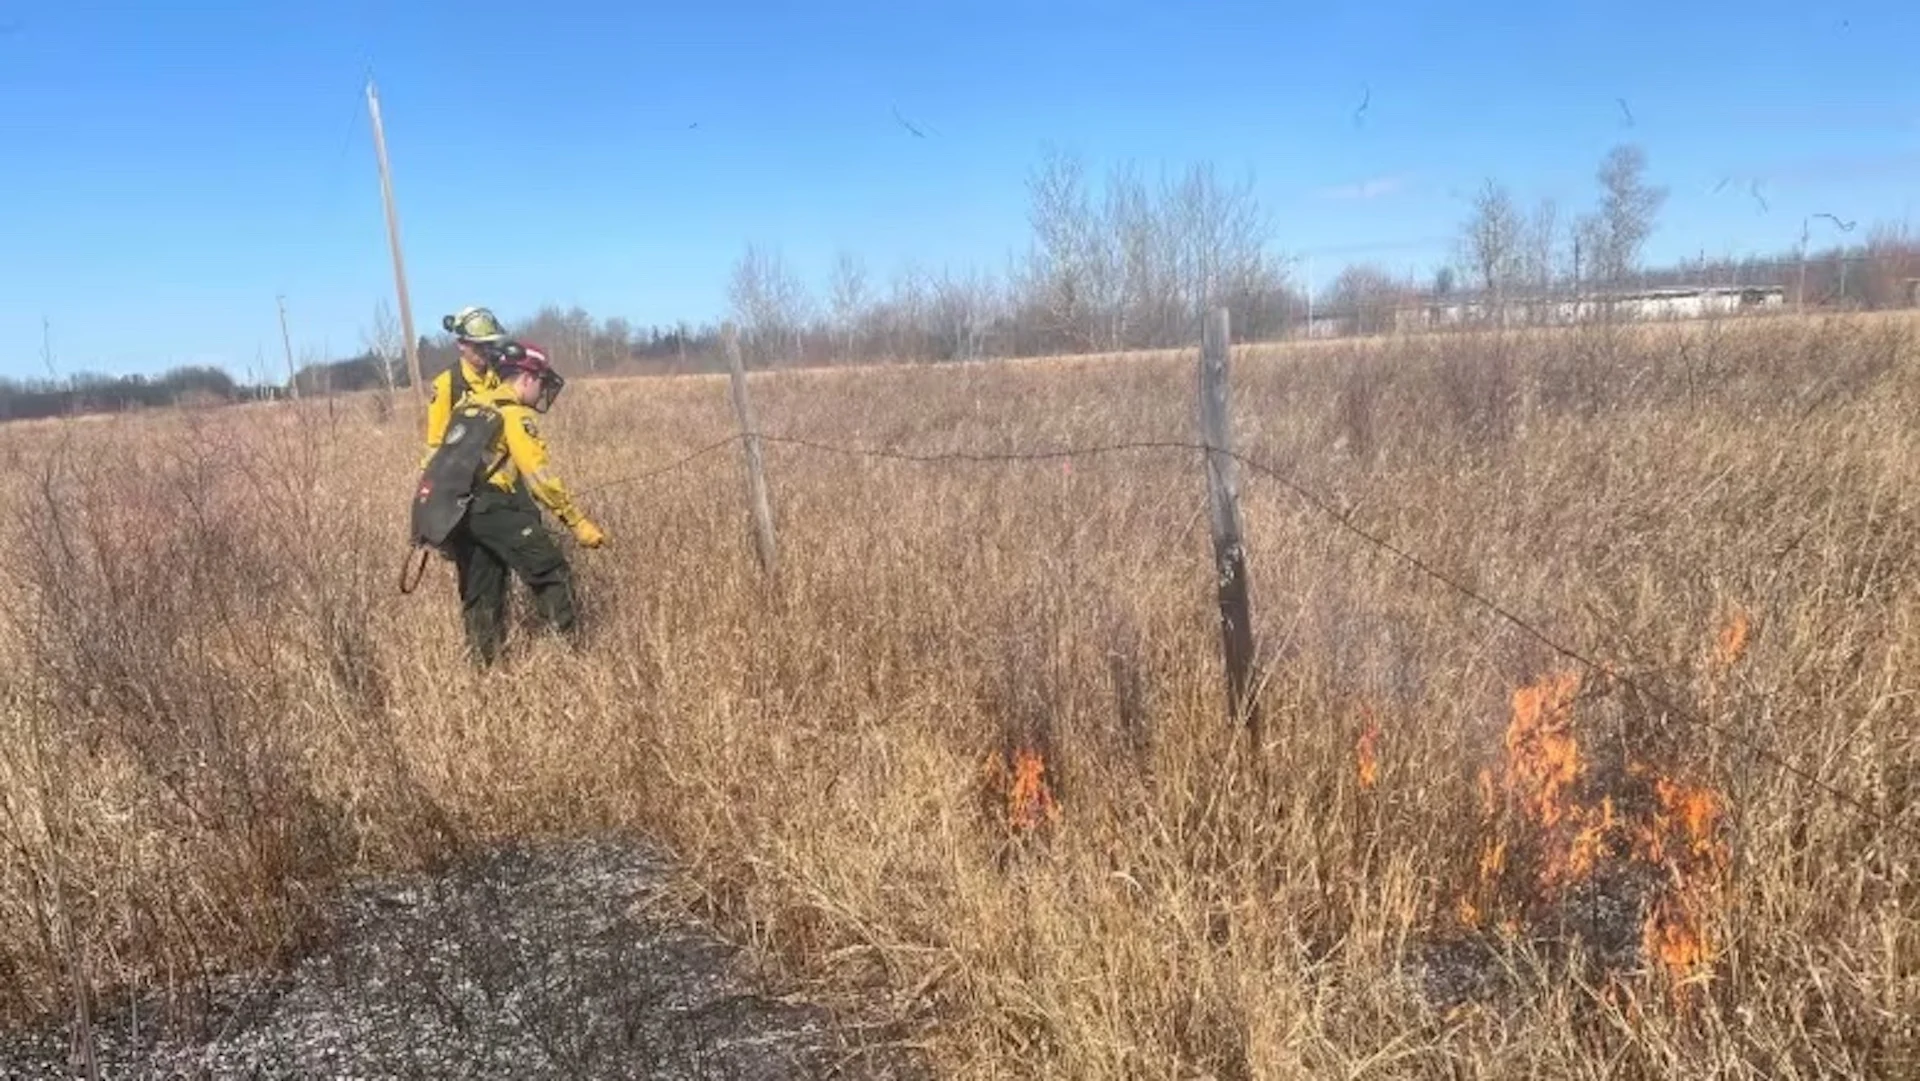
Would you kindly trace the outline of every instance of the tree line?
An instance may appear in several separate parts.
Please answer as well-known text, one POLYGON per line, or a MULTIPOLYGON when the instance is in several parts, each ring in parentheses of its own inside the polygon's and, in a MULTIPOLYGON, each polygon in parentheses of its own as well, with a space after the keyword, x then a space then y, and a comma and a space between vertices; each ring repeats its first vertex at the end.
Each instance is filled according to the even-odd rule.
POLYGON ((1667 202, 1668 190, 1648 180, 1646 153, 1635 143, 1612 147, 1594 168, 1592 204, 1569 214, 1552 198, 1525 205, 1505 183, 1488 178, 1474 194, 1449 257, 1426 276, 1408 276, 1367 261, 1349 265, 1310 299, 1248 179, 1230 183, 1205 163, 1151 181, 1132 162, 1116 165, 1097 181, 1078 157, 1049 150, 1027 176, 1029 249, 1000 272, 904 269, 879 286, 857 255, 836 255, 817 294, 777 250, 751 244, 735 263, 729 284, 730 316, 740 324, 752 358, 763 364, 809 364, 901 360, 938 361, 1190 346, 1203 309, 1225 305, 1236 341, 1271 340, 1307 333, 1379 333, 1393 330, 1400 311, 1450 299, 1482 300, 1704 285, 1784 288, 1811 306, 1892 307, 1911 303, 1911 280, 1920 276, 1920 246, 1900 223, 1875 225, 1863 244, 1739 260, 1701 258, 1647 267, 1643 255, 1667 202))
MULTIPOLYGON (((1643 252, 1665 206, 1667 190, 1647 180, 1647 157, 1636 144, 1612 147, 1595 169, 1593 204, 1571 215, 1549 198, 1525 205, 1508 186, 1490 177, 1475 191, 1449 257, 1424 277, 1396 274, 1374 262, 1351 263, 1309 299, 1249 178, 1228 181, 1207 163, 1150 178, 1134 163, 1117 163, 1098 178, 1078 156, 1048 149, 1025 178, 1029 243, 1001 269, 902 266, 881 281, 854 252, 838 251, 816 286, 776 248, 751 243, 730 268, 725 318, 737 323, 750 364, 768 366, 905 361, 933 362, 1190 346, 1203 310, 1225 305, 1236 341, 1273 340, 1303 333, 1378 333, 1393 329, 1400 309, 1452 298, 1484 299, 1687 285, 1774 286, 1815 305, 1879 308, 1910 304, 1913 279, 1920 278, 1920 246, 1903 225, 1873 225, 1859 244, 1807 249, 1815 215, 1804 222, 1802 247, 1770 258, 1684 260, 1661 268, 1643 265, 1643 252)), ((598 319, 579 307, 546 306, 507 329, 546 348, 569 376, 714 371, 723 367, 719 321, 642 327, 620 318, 598 319)), ((214 368, 181 368, 156 377, 76 376, 68 380, 0 381, 0 419, 281 396, 288 384, 245 385, 214 368)), ((354 355, 299 366, 290 387, 302 396, 409 387, 401 335, 389 305, 379 304, 354 355)), ((447 335, 418 339, 422 371, 428 378, 449 366, 457 352, 447 335)))
POLYGON ((0 379, 0 422, 103 412, 120 412, 142 408, 221 404, 275 394, 273 388, 247 387, 219 368, 185 365, 156 376, 132 375, 117 377, 85 372, 62 378, 30 379, 0 379))

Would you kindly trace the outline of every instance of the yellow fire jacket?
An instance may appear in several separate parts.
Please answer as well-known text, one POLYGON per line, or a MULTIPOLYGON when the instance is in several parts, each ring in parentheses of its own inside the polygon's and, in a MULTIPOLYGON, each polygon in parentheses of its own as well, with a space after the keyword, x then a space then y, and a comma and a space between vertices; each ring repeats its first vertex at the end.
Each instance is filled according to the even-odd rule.
POLYGON ((470 397, 474 402, 496 409, 502 416, 501 432, 490 451, 490 458, 503 463, 491 476, 488 481, 503 491, 512 492, 523 480, 533 498, 570 529, 576 527, 586 518, 568 488, 550 465, 546 446, 538 431, 535 411, 519 402, 512 390, 495 385, 485 390, 476 390, 470 397))
POLYGON ((457 358, 455 364, 461 369, 466 385, 463 393, 455 395, 453 385, 453 365, 431 380, 427 416, 425 461, 440 446, 454 409, 462 398, 483 391, 490 391, 498 385, 497 376, 489 369, 475 368, 463 358, 457 358))

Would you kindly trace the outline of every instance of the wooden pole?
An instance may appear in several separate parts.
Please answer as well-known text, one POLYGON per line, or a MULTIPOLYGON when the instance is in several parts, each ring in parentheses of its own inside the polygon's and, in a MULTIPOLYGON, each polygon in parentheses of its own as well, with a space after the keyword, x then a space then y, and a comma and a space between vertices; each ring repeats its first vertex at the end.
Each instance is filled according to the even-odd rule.
POLYGON ((297 401, 299 397, 297 382, 297 374, 291 349, 284 299, 284 296, 276 296, 280 325, 282 331, 286 365, 289 375, 289 397, 297 401))
POLYGON ((405 352, 411 381, 416 393, 425 401, 430 389, 422 378, 402 251, 397 214, 394 203, 386 148, 377 92, 373 80, 369 78, 366 91, 377 157, 388 236, 394 270, 405 352))
POLYGON ((729 321, 723 328, 723 342, 729 366, 731 398, 744 438, 751 508, 755 529, 756 551, 763 570, 770 578, 777 575, 777 548, 768 490, 765 478, 761 446, 748 391, 742 354, 735 326, 729 321))
POLYGON ((1803 227, 1799 245, 1798 270, 1798 289, 1797 310, 1798 314, 1804 314, 1805 308, 1807 269, 1807 252, 1809 236, 1809 219, 1803 217, 1803 227))
POLYGON ((1229 716, 1235 723, 1246 722, 1257 744, 1262 734, 1258 706, 1248 695, 1254 660, 1249 590, 1238 505, 1237 462, 1232 456, 1232 438, 1229 411, 1229 317, 1225 307, 1209 310, 1204 321, 1199 376, 1201 421, 1205 446, 1211 530, 1217 570, 1217 587, 1228 688, 1229 716))

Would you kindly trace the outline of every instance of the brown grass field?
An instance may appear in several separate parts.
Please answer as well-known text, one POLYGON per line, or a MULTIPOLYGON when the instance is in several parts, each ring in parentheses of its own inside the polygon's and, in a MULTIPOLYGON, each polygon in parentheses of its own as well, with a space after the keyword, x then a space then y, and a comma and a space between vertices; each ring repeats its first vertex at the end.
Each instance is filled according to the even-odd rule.
MULTIPOLYGON (((1205 489, 1197 453, 1156 449, 1025 463, 913 463, 766 447, 784 567, 766 589, 752 555, 738 446, 641 483, 618 484, 734 431, 723 377, 576 382, 545 422, 559 464, 613 540, 575 558, 589 630, 580 651, 517 628, 508 663, 485 678, 463 668, 451 571, 436 561, 418 594, 396 594, 419 417, 368 398, 0 428, 4 691, 0 691, 0 1012, 66 1011, 74 983, 192 990, 208 971, 269 960, 300 943, 307 913, 347 875, 425 864, 489 838, 638 829, 662 840, 690 869, 699 908, 833 1002, 881 1001, 947 1076, 1117 1078, 1892 1078, 1920 1073, 1920 608, 1913 583, 1920 546, 1920 355, 1912 322, 1834 318, 1375 341, 1236 352, 1233 413, 1241 451, 1285 470, 1344 514, 1605 666, 1589 671, 1331 520, 1273 480, 1241 470, 1265 727, 1257 745, 1226 720, 1205 489)), ((770 433, 915 452, 1020 450, 1196 436, 1192 350, 1175 356, 756 374, 755 407, 770 433)))

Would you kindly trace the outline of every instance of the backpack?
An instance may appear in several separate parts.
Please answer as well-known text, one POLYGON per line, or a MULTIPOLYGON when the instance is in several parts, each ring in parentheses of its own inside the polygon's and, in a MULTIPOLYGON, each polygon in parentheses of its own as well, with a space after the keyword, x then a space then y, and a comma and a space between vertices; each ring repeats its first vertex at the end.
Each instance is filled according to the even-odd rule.
POLYGON ((488 404, 474 403, 455 410, 441 443, 423 469, 411 510, 412 544, 441 550, 465 517, 475 489, 486 482, 506 461, 505 453, 490 461, 491 450, 502 431, 504 420, 498 410, 488 404))

